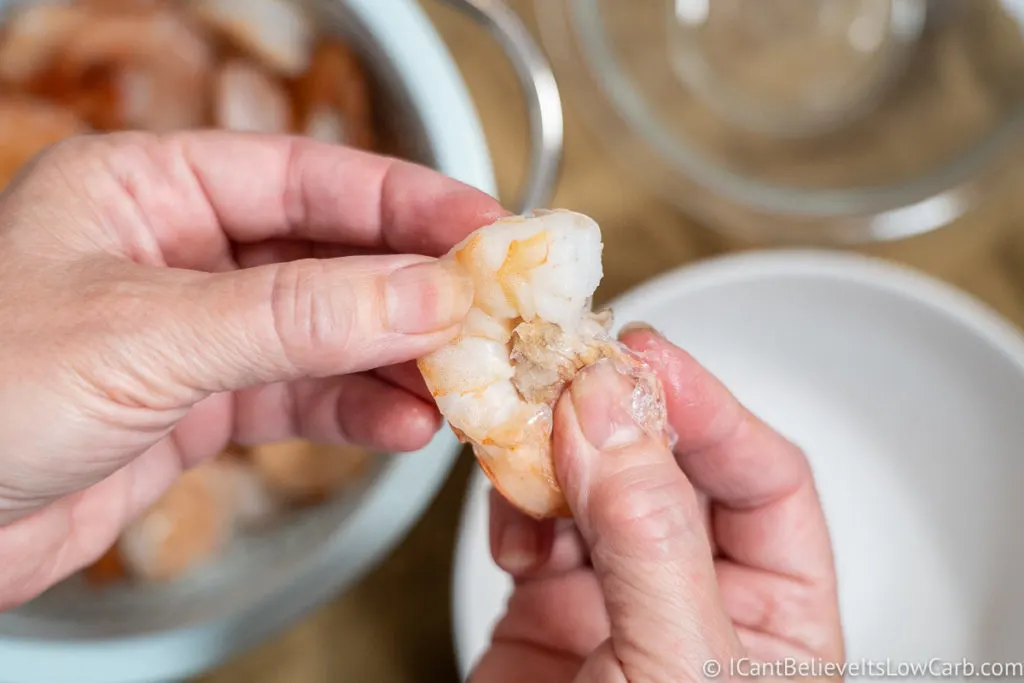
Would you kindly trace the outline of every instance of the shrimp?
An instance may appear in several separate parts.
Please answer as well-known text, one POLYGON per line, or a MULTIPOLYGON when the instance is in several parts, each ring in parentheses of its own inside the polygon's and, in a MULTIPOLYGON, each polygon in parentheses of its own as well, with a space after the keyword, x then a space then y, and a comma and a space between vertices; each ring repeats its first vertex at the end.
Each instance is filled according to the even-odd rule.
POLYGON ((221 457, 196 467, 179 476, 163 496, 141 515, 130 523, 118 540, 117 549, 125 568, 130 575, 150 580, 165 580, 180 577, 213 556, 228 544, 237 529, 261 524, 273 517, 279 509, 279 505, 249 466, 233 458, 221 457))
POLYGON ((268 133, 284 133, 289 131, 292 121, 291 101, 285 88, 253 64, 236 58, 224 64, 217 75, 214 106, 216 125, 228 130, 268 133))
POLYGON ((0 42, 0 78, 10 83, 25 84, 37 77, 48 68, 69 36, 80 28, 88 19, 89 13, 83 6, 48 2, 17 6, 4 23, 3 36, 0 42))
POLYGON ((26 163, 47 147, 63 139, 88 132, 90 128, 70 111, 44 101, 22 96, 8 96, 0 100, 0 187, 6 186, 26 163))
POLYGON ((317 45, 309 68, 296 83, 296 97, 303 121, 302 132, 309 137, 334 144, 345 144, 362 149, 373 149, 376 143, 368 78, 356 54, 348 46, 335 41, 325 40, 317 45))
POLYGON ((87 585, 97 588, 101 588, 111 584, 118 583, 127 577, 127 569, 116 544, 108 549, 102 556, 91 565, 83 569, 82 575, 87 585))
POLYGON ((303 505, 323 500, 364 473, 370 461, 368 452, 353 446, 334 446, 320 445, 302 441, 289 441, 255 447, 249 453, 254 469, 270 490, 283 500, 291 504, 303 505))
POLYGON ((636 419, 650 435, 670 441, 663 388, 647 364, 610 336, 611 313, 591 311, 593 295, 603 276, 601 235, 598 225, 587 216, 564 210, 540 210, 528 217, 506 217, 469 235, 442 258, 465 268, 475 284, 474 300, 459 335, 447 345, 419 359, 417 365, 440 410, 459 439, 470 444, 481 467, 497 490, 511 503, 534 518, 565 516, 570 512, 554 471, 551 448, 553 408, 565 387, 583 367, 608 358, 637 381, 632 403, 636 419))
POLYGON ((180 13, 141 6, 135 12, 96 12, 68 37, 61 50, 51 76, 53 97, 59 101, 70 101, 78 110, 90 112, 97 128, 132 128, 162 132, 198 127, 203 124, 206 112, 205 93, 213 73, 215 53, 204 35, 186 21, 180 13), (108 108, 96 110, 97 101, 108 108))
POLYGON ((130 12, 142 10, 148 10, 158 6, 163 6, 172 5, 179 0, 78 0, 78 5, 98 10, 112 12, 130 12))
POLYGON ((314 27, 298 1, 291 0, 191 0, 191 10, 205 23, 223 34, 241 49, 262 62, 282 77, 296 77, 309 67, 314 40, 314 27))

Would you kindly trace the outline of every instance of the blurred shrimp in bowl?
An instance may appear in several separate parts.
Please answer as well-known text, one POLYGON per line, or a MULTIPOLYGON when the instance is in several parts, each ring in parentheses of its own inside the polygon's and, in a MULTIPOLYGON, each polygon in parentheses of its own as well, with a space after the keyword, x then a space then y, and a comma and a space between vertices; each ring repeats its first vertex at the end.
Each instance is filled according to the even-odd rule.
POLYGON ((34 154, 61 138, 81 133, 131 129, 160 132, 206 127, 277 134, 308 134, 323 141, 374 150, 377 145, 368 73, 347 40, 328 33, 318 33, 309 7, 293 0, 43 0, 9 4, 0 33, 0 151, 4 152, 2 184, 34 154))
MULTIPOLYGON (((497 193, 486 141, 467 89, 443 42, 415 0, 0 0, 0 189, 36 155, 61 139, 81 134, 121 130, 170 131, 197 128, 296 134, 418 161, 491 194, 497 193)), ((372 569, 405 535, 439 489, 462 446, 449 430, 441 430, 425 448, 410 454, 369 453, 351 447, 327 447, 299 441, 228 451, 183 475, 160 500, 131 523, 108 553, 92 566, 18 609, 0 615, 0 683, 29 681, 123 683, 180 680, 195 676, 280 630, 372 569)), ((451 0, 469 10, 472 0, 451 0)))

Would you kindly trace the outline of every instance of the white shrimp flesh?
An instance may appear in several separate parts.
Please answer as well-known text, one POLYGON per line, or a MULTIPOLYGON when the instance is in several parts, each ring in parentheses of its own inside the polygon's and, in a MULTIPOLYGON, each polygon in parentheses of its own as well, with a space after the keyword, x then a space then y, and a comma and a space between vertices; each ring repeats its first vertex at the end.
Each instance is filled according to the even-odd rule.
POLYGON ((570 514, 554 469, 551 446, 553 408, 564 388, 586 366, 607 358, 637 381, 633 401, 634 416, 649 434, 669 440, 663 390, 654 372, 637 356, 610 335, 611 312, 593 312, 591 300, 603 276, 601 232, 597 224, 587 216, 564 210, 541 210, 530 216, 505 217, 468 235, 443 258, 463 266, 474 281, 474 300, 460 333, 451 343, 417 361, 420 371, 439 408, 458 437, 471 445, 479 464, 497 490, 516 507, 537 519, 570 514))

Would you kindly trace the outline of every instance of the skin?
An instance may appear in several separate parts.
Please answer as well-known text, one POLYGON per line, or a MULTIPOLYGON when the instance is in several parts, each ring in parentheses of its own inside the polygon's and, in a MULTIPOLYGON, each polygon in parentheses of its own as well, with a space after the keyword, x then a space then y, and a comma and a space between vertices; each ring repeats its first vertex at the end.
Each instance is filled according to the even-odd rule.
POLYGON ((0 196, 0 369, 0 609, 19 605, 99 557, 133 516, 153 502, 182 470, 211 458, 229 442, 256 444, 298 437, 329 443, 351 442, 376 450, 414 450, 426 444, 442 423, 411 361, 453 338, 473 296, 468 279, 431 263, 461 237, 505 213, 493 198, 420 166, 302 139, 198 132, 162 137, 133 133, 73 139, 51 148, 0 196))
MULTIPOLYGON (((467 233, 506 214, 493 198, 420 166, 309 140, 216 132, 165 135, 123 134, 78 138, 58 144, 27 167, 0 198, 0 416, 0 610, 19 605, 101 556, 131 518, 151 504, 182 471, 214 456, 230 441, 250 445, 298 438, 394 451, 417 450, 441 427, 441 419, 412 361, 454 338, 473 295, 467 278, 435 261, 467 233)), ((810 472, 800 451, 741 407, 715 379, 683 352, 648 329, 632 329, 622 339, 649 359, 666 388, 670 421, 679 437, 674 454, 637 429, 625 408, 632 386, 603 362, 584 371, 559 400, 555 416, 555 466, 574 519, 537 523, 495 495, 492 500, 492 546, 497 562, 517 579, 515 593, 473 678, 476 683, 590 681, 687 681, 703 679, 702 662, 747 656, 770 662, 787 656, 842 661, 843 651, 829 538, 810 472)))
POLYGON ((491 497, 491 548, 496 562, 516 580, 506 613, 495 629, 492 645, 474 670, 473 683, 500 683, 529 680, 533 683, 635 683, 709 680, 707 661, 719 663, 719 679, 750 677, 751 661, 782 664, 789 658, 818 665, 800 678, 828 678, 825 664, 845 661, 835 574, 828 530, 808 463, 800 450, 740 405, 721 383, 687 354, 652 330, 637 326, 624 332, 621 341, 647 359, 665 386, 669 420, 678 438, 673 453, 635 426, 627 408, 633 383, 603 363, 584 370, 556 405, 554 434, 555 469, 573 514, 573 521, 531 520, 495 493, 491 497))

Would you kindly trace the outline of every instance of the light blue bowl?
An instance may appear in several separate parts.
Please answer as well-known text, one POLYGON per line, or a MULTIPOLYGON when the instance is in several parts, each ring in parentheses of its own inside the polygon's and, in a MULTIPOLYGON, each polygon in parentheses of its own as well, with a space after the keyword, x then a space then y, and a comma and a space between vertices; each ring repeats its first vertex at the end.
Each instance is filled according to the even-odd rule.
MULTIPOLYGON (((70 580, 22 608, 0 615, 0 683, 149 683, 180 680, 195 676, 279 631, 360 578, 377 564, 403 537, 427 507, 445 479, 461 446, 446 428, 422 451, 385 457, 362 490, 301 514, 266 533, 243 539, 221 559, 195 577, 168 585, 131 586, 98 593, 70 580)), ((427 17, 414 0, 351 0, 323 3, 323 22, 350 38, 367 55, 388 100, 388 109, 398 113, 394 123, 411 156, 487 193, 497 195, 490 156, 477 114, 456 65, 427 17)), ((0 11, 13 3, 0 0, 0 11)))

